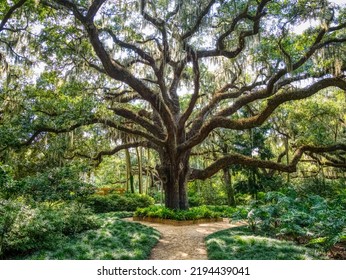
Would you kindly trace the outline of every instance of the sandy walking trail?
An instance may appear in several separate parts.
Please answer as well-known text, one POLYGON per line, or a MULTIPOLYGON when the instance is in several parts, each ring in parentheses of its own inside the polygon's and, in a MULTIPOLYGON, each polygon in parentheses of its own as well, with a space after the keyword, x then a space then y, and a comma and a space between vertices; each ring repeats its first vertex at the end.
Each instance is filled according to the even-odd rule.
MULTIPOLYGON (((205 237, 215 232, 237 226, 239 225, 229 223, 229 219, 223 219, 223 221, 218 222, 197 224, 195 225, 177 226, 141 221, 140 223, 155 228, 161 233, 161 237, 157 245, 153 249, 149 259, 154 260, 207 260, 207 253, 205 243, 205 237)), ((132 218, 127 218, 126 221, 132 221, 132 218)))

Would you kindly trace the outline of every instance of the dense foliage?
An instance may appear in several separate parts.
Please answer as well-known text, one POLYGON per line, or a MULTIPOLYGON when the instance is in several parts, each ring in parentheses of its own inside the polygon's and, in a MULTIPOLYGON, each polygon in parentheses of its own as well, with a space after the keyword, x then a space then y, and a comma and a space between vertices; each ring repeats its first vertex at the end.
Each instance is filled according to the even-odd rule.
POLYGON ((148 229, 139 225, 132 225, 116 219, 132 216, 132 212, 122 212, 96 216, 94 213, 126 210, 133 211, 138 207, 146 207, 153 203, 153 199, 145 195, 129 194, 123 196, 112 194, 107 196, 89 195, 96 190, 92 185, 83 183, 69 168, 58 168, 19 180, 14 180, 5 166, 0 166, 0 258, 7 259, 29 258, 78 259, 94 259, 98 258, 107 259, 142 259, 147 257, 151 248, 157 241, 157 234, 152 229, 148 229), (123 231, 132 231, 124 235, 123 231), (117 235, 109 238, 109 234, 117 235), (84 242, 89 244, 86 249, 84 242), (96 234, 99 238, 95 239, 96 234))
POLYGON ((255 236, 252 231, 245 227, 236 227, 209 235, 206 239, 208 259, 215 260, 302 260, 325 259, 326 256, 310 248, 307 248, 303 246, 299 246, 289 241, 280 240, 267 236, 262 232, 258 232, 255 236))
POLYGON ((55 243, 60 245, 36 252, 30 255, 25 256, 25 259, 40 259, 63 260, 142 260, 148 258, 153 247, 158 241, 160 235, 158 231, 143 225, 136 223, 130 223, 119 219, 129 214, 120 212, 114 213, 100 214, 94 217, 101 226, 97 229, 89 230, 64 240, 64 243, 55 243))
POLYGON ((24 201, 18 200, 8 200, 0 199, 0 248, 1 258, 17 258, 18 256, 27 254, 34 251, 53 248, 58 244, 65 241, 69 236, 91 229, 96 228, 100 226, 99 222, 93 217, 91 212, 80 205, 73 203, 60 203, 55 205, 39 204, 35 206, 24 201))
POLYGON ((38 202, 51 202, 65 200, 63 201, 82 200, 95 192, 95 186, 91 184, 83 182, 79 177, 80 168, 73 166, 67 166, 60 168, 58 167, 52 168, 44 172, 22 178, 18 180, 12 180, 5 186, 1 189, 2 194, 9 198, 20 196, 38 202))
POLYGON ((174 210, 161 206, 152 206, 145 208, 140 208, 135 211, 134 215, 138 217, 147 217, 165 219, 170 219, 179 221, 188 220, 194 220, 206 218, 217 218, 220 216, 215 212, 211 211, 208 207, 204 206, 196 207, 192 207, 187 210, 174 210))
POLYGON ((293 3, 285 0, 188 0, 157 1, 63 0, 7 0, 0 5, 0 161, 12 167, 15 180, 24 180, 27 190, 44 200, 58 199, 57 195, 64 187, 70 190, 64 194, 76 193, 69 182, 61 182, 53 168, 83 163, 92 167, 88 172, 88 183, 124 187, 130 192, 151 193, 155 190, 164 192, 164 204, 171 209, 185 209, 189 208, 187 190, 188 181, 211 180, 197 191, 203 194, 202 201, 194 200, 192 204, 226 202, 233 207, 236 203, 235 186, 256 196, 258 191, 267 191, 267 184, 275 171, 293 173, 303 166, 304 176, 323 172, 329 176, 340 177, 345 166, 345 110, 343 93, 346 89, 345 72, 345 7, 325 0, 298 0, 293 3), (58 190, 51 195, 40 189, 36 190, 37 185, 47 185, 58 190), (101 166, 105 158, 117 154, 117 159, 101 166), (223 187, 211 178, 216 174, 222 178, 223 187), (53 178, 35 175, 52 172, 53 178))
POLYGON ((129 193, 124 195, 112 194, 106 195, 104 196, 95 194, 90 196, 85 200, 84 204, 92 209, 96 213, 104 213, 116 211, 134 211, 138 208, 148 207, 154 203, 154 199, 149 196, 141 194, 133 194, 129 193))
MULTIPOLYGON (((346 6, 326 0, 121 0, 8 0, 0 2, 0 257, 7 258, 21 256, 35 251, 37 255, 69 239, 66 252, 43 253, 42 258, 144 258, 152 244, 150 230, 115 219, 109 211, 136 211, 136 215, 181 220, 220 216, 246 219, 253 234, 267 233, 270 237, 293 240, 308 246, 329 250, 345 240, 346 116, 345 96, 346 82, 346 6), (140 229, 145 232, 143 239, 148 246, 134 253, 140 229), (97 188, 116 189, 120 194, 99 195, 97 188), (97 247, 94 255, 91 247, 83 247, 81 238, 97 247), (105 255, 98 243, 108 245, 105 255), (120 251, 109 251, 114 244, 120 251)), ((229 242, 247 244, 239 237, 229 242)), ((266 239, 263 250, 271 244, 278 245, 266 239)), ((298 258, 305 252, 295 248, 298 258)))
POLYGON ((325 249, 329 249, 338 242, 346 240, 346 219, 345 196, 339 196, 330 201, 320 196, 311 194, 299 195, 295 190, 287 190, 284 192, 270 192, 266 193, 262 201, 257 201, 248 207, 240 210, 234 214, 234 218, 239 217, 246 218, 251 229, 254 233, 258 231, 265 232, 270 236, 283 239, 293 240, 299 243, 314 246, 320 246, 325 249))

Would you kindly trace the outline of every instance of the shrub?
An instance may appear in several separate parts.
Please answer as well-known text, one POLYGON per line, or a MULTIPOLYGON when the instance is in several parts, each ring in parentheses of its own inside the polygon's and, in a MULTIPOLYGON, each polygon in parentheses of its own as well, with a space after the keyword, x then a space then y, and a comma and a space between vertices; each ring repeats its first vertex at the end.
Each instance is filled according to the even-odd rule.
POLYGON ((245 205, 251 202, 252 198, 250 194, 237 193, 235 196, 237 206, 238 205, 245 205))
MULTIPOLYGON (((153 247, 157 242, 160 235, 158 231, 150 227, 137 223, 128 222, 119 220, 119 212, 105 213, 95 215, 102 224, 100 228, 83 232, 74 236, 67 238, 61 246, 56 246, 53 248, 38 251, 33 254, 23 257, 26 259, 42 259, 85 260, 101 260, 147 259, 153 247)), ((121 212, 122 217, 125 213, 121 212)))
POLYGON ((0 165, 0 198, 9 199, 16 188, 14 180, 12 178, 8 173, 8 171, 6 171, 6 166, 4 166, 0 165))
POLYGON ((195 207, 200 206, 204 204, 204 200, 201 194, 190 189, 188 191, 188 198, 189 206, 191 207, 195 207))
POLYGON ((263 202, 258 202, 254 203, 247 208, 242 208, 242 215, 235 213, 234 219, 237 216, 243 218, 245 213, 250 227, 253 231, 263 231, 278 237, 294 240, 299 243, 308 243, 315 246, 321 246, 325 249, 329 249, 333 245, 345 236, 346 220, 346 212, 337 201, 328 201, 320 196, 314 195, 301 196, 292 189, 285 193, 279 192, 268 192, 265 197, 263 202))
POLYGON ((302 194, 312 194, 324 197, 325 198, 331 198, 335 197, 336 194, 337 196, 338 191, 343 190, 345 185, 345 179, 342 178, 330 180, 331 179, 324 179, 317 177, 312 177, 314 178, 309 178, 301 179, 296 181, 297 189, 298 192, 302 194))
POLYGON ((61 232, 65 235, 72 235, 91 229, 98 228, 100 225, 99 221, 97 220, 90 209, 85 207, 84 205, 76 202, 70 203, 62 203, 52 208, 46 207, 41 210, 42 212, 47 211, 47 214, 52 213, 59 216, 61 220, 57 219, 57 222, 61 223, 61 232))
POLYGON ((35 205, 30 205, 21 200, 0 200, 0 215, 1 213, 0 226, 2 239, 1 240, 2 255, 7 256, 23 254, 41 249, 54 247, 68 235, 78 233, 90 229, 98 227, 99 223, 90 215, 91 213, 86 208, 75 203, 62 203, 54 205, 42 203, 35 205))
POLYGON ((138 208, 148 207, 154 203, 154 199, 149 196, 145 195, 137 194, 128 194, 124 195, 112 194, 104 196, 95 194, 90 196, 85 200, 85 204, 89 207, 96 213, 104 213, 116 211, 134 211, 138 208))
POLYGON ((6 249, 7 237, 8 235, 11 231, 14 224, 19 211, 20 211, 21 204, 17 202, 1 199, 0 202, 0 259, 1 259, 6 249))
POLYGON ((227 218, 231 218, 238 209, 238 208, 228 206, 224 205, 220 205, 222 206, 207 206, 207 208, 216 213, 218 213, 219 216, 227 218))
POLYGON ((180 220, 193 220, 205 218, 218 218, 219 215, 206 207, 208 206, 193 207, 188 210, 174 210, 161 206, 149 206, 151 207, 137 209, 133 216, 142 217, 149 217, 165 219, 180 220))
POLYGON ((11 198, 13 199, 20 196, 39 202, 49 201, 70 200, 81 200, 95 191, 95 187, 90 184, 82 182, 79 177, 79 171, 78 167, 71 167, 68 166, 64 167, 54 168, 34 176, 28 176, 17 181, 11 180, 7 174, 3 175, 3 169, 0 170, 0 191, 3 195, 4 198, 11 198))
POLYGON ((223 205, 227 204, 227 196, 223 184, 216 180, 215 181, 201 182, 189 182, 188 187, 188 196, 189 206, 193 207, 205 205, 223 205))
POLYGON ((64 169, 53 169, 49 171, 35 176, 27 177, 17 182, 17 191, 19 191, 19 195, 29 197, 36 201, 49 201, 70 200, 81 199, 93 193, 94 193, 95 188, 93 185, 85 183, 79 180, 79 178, 74 178, 69 172, 64 169))

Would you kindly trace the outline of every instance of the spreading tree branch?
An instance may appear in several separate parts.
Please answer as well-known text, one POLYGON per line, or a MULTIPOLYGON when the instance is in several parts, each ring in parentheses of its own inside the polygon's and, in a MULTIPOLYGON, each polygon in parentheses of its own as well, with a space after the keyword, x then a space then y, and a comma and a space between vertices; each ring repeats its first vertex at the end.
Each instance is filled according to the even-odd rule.
POLYGON ((208 4, 199 15, 195 23, 192 27, 191 29, 190 29, 181 36, 181 40, 183 41, 192 36, 199 28, 203 19, 208 13, 213 5, 215 4, 216 0, 211 0, 208 4))
POLYGON ((190 173, 189 180, 199 179, 204 180, 210 177, 215 174, 220 170, 235 164, 242 165, 248 167, 253 167, 264 168, 283 172, 287 172, 291 173, 296 171, 297 165, 304 153, 309 152, 317 154, 322 153, 340 151, 346 151, 346 144, 336 144, 329 146, 325 147, 319 146, 311 146, 309 145, 303 146, 296 150, 291 162, 287 165, 276 162, 257 159, 237 153, 233 153, 216 160, 216 161, 206 168, 202 170, 192 169, 190 173))
MULTIPOLYGON (((261 112, 254 116, 247 118, 237 119, 237 120, 217 115, 203 125, 198 133, 197 133, 180 146, 179 149, 184 150, 192 148, 200 143, 208 136, 210 132, 217 128, 224 128, 236 130, 242 130, 257 127, 263 124, 274 111, 278 107, 285 102, 304 99, 313 95, 325 88, 334 86, 344 90, 346 90, 346 81, 340 78, 325 78, 303 89, 297 89, 289 90, 282 93, 278 94, 267 100, 267 105, 261 112)), ((258 94, 262 94, 261 90, 258 94)))
POLYGON ((17 10, 23 6, 27 1, 28 0, 21 0, 17 2, 17 3, 10 7, 10 8, 4 16, 0 23, 0 33, 3 30, 6 24, 11 17, 15 12, 17 10))

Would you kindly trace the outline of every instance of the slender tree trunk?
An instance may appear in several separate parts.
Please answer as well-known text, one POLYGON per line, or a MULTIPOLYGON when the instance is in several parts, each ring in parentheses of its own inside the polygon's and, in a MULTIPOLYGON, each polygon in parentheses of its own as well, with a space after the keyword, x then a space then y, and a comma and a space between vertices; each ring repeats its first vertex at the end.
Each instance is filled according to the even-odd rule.
POLYGON ((138 183, 139 193, 142 194, 143 192, 143 187, 142 170, 142 154, 141 147, 137 147, 136 150, 138 166, 138 183))
POLYGON ((3 258, 3 245, 4 241, 3 243, 4 238, 4 234, 3 232, 0 236, 0 260, 4 259, 3 258))
POLYGON ((127 191, 131 190, 131 193, 135 193, 133 179, 132 167, 131 162, 130 154, 128 149, 125 149, 126 160, 127 170, 127 191))
POLYGON ((223 174, 226 191, 228 200, 228 205, 234 207, 236 206, 235 195, 234 189, 232 184, 232 180, 231 176, 230 171, 228 168, 224 168, 223 170, 223 174))
POLYGON ((150 171, 150 151, 151 150, 147 149, 147 162, 146 169, 147 167, 146 176, 146 194, 148 194, 150 189, 151 184, 152 186, 151 179, 152 175, 150 171))
MULTIPOLYGON (((289 155, 289 139, 287 135, 286 135, 285 140, 285 144, 286 158, 286 162, 288 166, 290 162, 289 155)), ((287 183, 290 183, 290 174, 291 173, 287 172, 287 183)))

